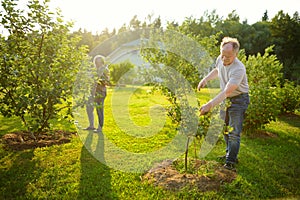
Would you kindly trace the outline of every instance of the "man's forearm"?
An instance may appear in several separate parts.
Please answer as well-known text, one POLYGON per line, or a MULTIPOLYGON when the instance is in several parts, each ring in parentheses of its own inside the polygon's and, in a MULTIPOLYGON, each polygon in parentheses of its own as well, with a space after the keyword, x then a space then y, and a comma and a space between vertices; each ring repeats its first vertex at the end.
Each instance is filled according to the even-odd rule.
POLYGON ((218 72, 216 68, 212 70, 208 75, 204 77, 205 82, 207 83, 207 82, 216 78, 217 78, 218 74, 218 72))
POLYGON ((226 93, 227 92, 223 91, 221 92, 207 103, 212 105, 211 106, 211 107, 215 107, 215 106, 220 104, 223 100, 227 98, 226 93))
POLYGON ((211 100, 207 103, 210 103, 212 107, 213 107, 219 104, 231 94, 238 86, 236 84, 232 84, 228 83, 225 88, 226 89, 221 92, 211 100))

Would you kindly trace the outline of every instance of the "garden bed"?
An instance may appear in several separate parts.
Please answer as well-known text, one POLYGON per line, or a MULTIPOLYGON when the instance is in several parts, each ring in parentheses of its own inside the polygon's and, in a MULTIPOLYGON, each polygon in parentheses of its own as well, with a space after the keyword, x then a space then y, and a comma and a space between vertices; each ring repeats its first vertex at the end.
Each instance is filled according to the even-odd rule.
POLYGON ((72 136, 76 135, 76 133, 74 132, 70 132, 58 130, 56 131, 48 132, 44 132, 37 134, 34 135, 34 137, 28 132, 24 131, 20 131, 6 134, 2 136, 1 141, 4 145, 5 150, 6 149, 10 149, 20 151, 27 149, 33 149, 39 147, 43 147, 55 145, 58 145, 70 142, 72 136))
POLYGON ((197 173, 182 173, 176 169, 176 162, 172 162, 171 160, 166 160, 156 166, 147 172, 142 178, 142 180, 154 185, 155 186, 161 187, 167 190, 176 191, 183 189, 195 189, 202 192, 215 190, 213 191, 219 190, 222 184, 226 183, 230 183, 237 178, 237 172, 223 168, 221 163, 213 161, 196 160, 193 165, 195 171, 199 171, 200 168, 205 169, 204 171, 211 171, 206 174, 201 172, 197 173))

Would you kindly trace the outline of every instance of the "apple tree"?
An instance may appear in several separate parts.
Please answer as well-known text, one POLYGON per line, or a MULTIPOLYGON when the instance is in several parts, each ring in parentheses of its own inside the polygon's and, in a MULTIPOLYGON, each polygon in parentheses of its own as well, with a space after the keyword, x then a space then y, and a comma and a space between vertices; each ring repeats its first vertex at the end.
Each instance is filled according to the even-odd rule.
POLYGON ((77 45, 80 39, 71 35, 70 30, 72 23, 65 23, 59 10, 52 12, 48 6, 49 0, 40 1, 36 0, 28 1, 26 7, 22 11, 15 1, 11 0, 4 0, 1 2, 3 10, 0 14, 1 29, 6 31, 8 35, 0 35, 0 71, 1 75, 0 84, 0 108, 1 114, 7 117, 16 116, 20 118, 27 129, 33 136, 41 131, 48 130, 52 127, 50 123, 51 119, 60 119, 69 117, 71 113, 73 85, 78 70, 88 62, 86 47, 77 45))

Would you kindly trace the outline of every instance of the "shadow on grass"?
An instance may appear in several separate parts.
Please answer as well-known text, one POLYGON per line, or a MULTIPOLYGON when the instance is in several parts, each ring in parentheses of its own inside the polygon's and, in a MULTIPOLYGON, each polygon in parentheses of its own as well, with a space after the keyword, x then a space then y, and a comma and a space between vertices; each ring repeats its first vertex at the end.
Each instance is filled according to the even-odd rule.
POLYGON ((118 199, 116 195, 111 188, 111 179, 110 168, 106 166, 105 162, 104 153, 104 137, 102 133, 97 134, 90 130, 81 151, 81 174, 79 190, 78 200, 87 199, 103 199, 107 200, 114 199, 118 199), (92 141, 96 138, 97 140, 97 144, 94 150, 93 149, 92 144, 96 141, 92 141), (93 154, 90 152, 93 151, 93 154))
POLYGON ((33 161, 34 154, 33 150, 21 151, 16 152, 14 151, 5 151, 1 149, 0 155, 0 159, 4 162, 6 167, 9 166, 9 168, 0 167, 0 199, 17 199, 26 195, 28 185, 36 180, 40 175, 39 171, 34 169, 37 162, 33 161), (9 165, 6 163, 10 163, 9 165))
POLYGON ((6 134, 9 133, 20 130, 24 129, 22 123, 20 119, 16 117, 7 118, 0 115, 1 126, 0 127, 0 137, 1 137, 6 134))
POLYGON ((281 135, 283 137, 265 139, 259 138, 255 139, 251 138, 245 138, 244 144, 242 148, 238 170, 240 178, 230 185, 228 187, 226 191, 231 194, 240 194, 242 199, 249 199, 253 198, 260 199, 266 199, 283 197, 285 198, 300 197, 300 192, 299 188, 300 182, 300 142, 298 138, 290 136, 288 140, 281 135))
POLYGON ((279 117, 281 121, 283 121, 288 124, 294 127, 300 127, 300 115, 293 113, 284 113, 286 114, 281 114, 279 117))

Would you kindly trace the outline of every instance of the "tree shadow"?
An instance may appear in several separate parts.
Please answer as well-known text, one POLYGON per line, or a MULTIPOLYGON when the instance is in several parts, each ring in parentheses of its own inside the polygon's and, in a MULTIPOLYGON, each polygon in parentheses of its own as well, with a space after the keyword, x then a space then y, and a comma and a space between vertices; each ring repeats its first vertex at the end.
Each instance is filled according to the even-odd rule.
POLYGON ((94 133, 93 131, 89 131, 86 139, 81 151, 81 159, 80 157, 81 165, 81 175, 80 182, 78 199, 103 199, 107 200, 114 199, 118 199, 116 194, 112 191, 111 184, 111 179, 110 168, 106 165, 105 161, 104 152, 104 137, 103 133, 94 133))
POLYGON ((283 113, 285 114, 281 114, 279 117, 281 121, 283 121, 288 124, 295 127, 300 127, 300 116, 299 114, 291 113, 283 113))
POLYGON ((9 133, 20 130, 25 129, 22 124, 22 122, 19 118, 15 117, 3 117, 1 114, 0 116, 0 120, 2 125, 0 127, 0 137, 8 133, 9 133))
POLYGON ((35 169, 36 161, 33 161, 34 153, 32 149, 27 151, 19 151, 15 152, 9 151, 0 151, 0 158, 6 157, 5 159, 10 161, 13 164, 9 168, 5 168, 0 167, 0 199, 16 199, 26 195, 27 191, 28 184, 35 181, 40 175, 41 171, 35 169))
MULTIPOLYGON (((243 155, 239 164, 238 170, 241 177, 245 180, 242 184, 246 184, 248 188, 242 191, 244 197, 253 198, 253 195, 260 199, 265 199, 277 197, 287 197, 295 195, 299 195, 299 190, 298 186, 300 183, 300 158, 299 154, 300 150, 297 139, 286 141, 283 142, 281 138, 275 138, 263 139, 260 138, 256 139, 248 139, 245 146, 243 146, 243 155), (253 191, 261 191, 257 193, 253 193, 253 191)), ((238 182, 231 186, 231 192, 240 190, 241 188, 242 181, 238 182)))

